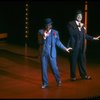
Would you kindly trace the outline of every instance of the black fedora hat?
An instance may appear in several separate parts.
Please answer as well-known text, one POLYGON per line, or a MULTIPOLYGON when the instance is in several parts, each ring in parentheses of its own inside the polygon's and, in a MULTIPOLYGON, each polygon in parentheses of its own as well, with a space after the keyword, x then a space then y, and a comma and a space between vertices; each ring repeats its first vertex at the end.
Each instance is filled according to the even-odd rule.
POLYGON ((44 20, 44 24, 47 25, 54 23, 53 22, 51 18, 47 18, 44 20))
POLYGON ((81 14, 83 14, 82 11, 83 10, 77 10, 76 13, 76 15, 81 14))

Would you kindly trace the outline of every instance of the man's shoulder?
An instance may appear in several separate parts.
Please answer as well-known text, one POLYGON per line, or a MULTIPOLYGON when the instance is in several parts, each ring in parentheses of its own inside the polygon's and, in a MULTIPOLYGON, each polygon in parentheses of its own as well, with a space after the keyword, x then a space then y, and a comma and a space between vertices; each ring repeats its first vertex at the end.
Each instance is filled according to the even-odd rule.
POLYGON ((75 24, 75 20, 71 21, 70 20, 68 24, 72 25, 75 24))
POLYGON ((77 28, 77 26, 75 22, 75 20, 71 21, 70 21, 68 25, 69 26, 75 29, 77 28))
POLYGON ((58 30, 54 29, 52 29, 52 32, 54 32, 58 33, 58 30))

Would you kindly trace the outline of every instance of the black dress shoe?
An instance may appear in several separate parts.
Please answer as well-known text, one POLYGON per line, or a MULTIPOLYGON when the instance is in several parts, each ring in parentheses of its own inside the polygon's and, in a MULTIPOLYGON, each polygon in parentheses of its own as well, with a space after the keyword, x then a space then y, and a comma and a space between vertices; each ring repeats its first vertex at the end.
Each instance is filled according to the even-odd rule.
POLYGON ((43 89, 48 87, 48 85, 42 85, 41 89, 42 88, 43 89))
POLYGON ((91 76, 84 76, 86 77, 82 77, 82 79, 87 80, 91 80, 92 79, 91 76))
POLYGON ((57 86, 61 87, 59 86, 61 86, 61 81, 59 81, 58 83, 57 81, 57 86))
POLYGON ((75 76, 74 78, 71 78, 71 81, 76 81, 76 80, 75 76))

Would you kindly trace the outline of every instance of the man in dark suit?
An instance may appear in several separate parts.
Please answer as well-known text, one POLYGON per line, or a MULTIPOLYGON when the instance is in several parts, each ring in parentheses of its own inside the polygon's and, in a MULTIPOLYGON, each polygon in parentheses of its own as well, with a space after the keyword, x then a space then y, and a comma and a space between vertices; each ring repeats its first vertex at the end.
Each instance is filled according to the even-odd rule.
POLYGON ((43 82, 42 84, 42 88, 44 88, 48 87, 48 83, 47 68, 48 62, 49 60, 51 65, 56 81, 58 86, 61 86, 61 81, 57 65, 56 60, 56 46, 57 46, 62 49, 68 52, 71 52, 69 51, 73 48, 66 48, 61 42, 59 38, 59 35, 57 30, 52 29, 52 23, 53 23, 51 18, 46 18, 45 21, 45 25, 44 29, 40 29, 38 32, 38 40, 40 45, 41 51, 40 49, 41 53, 41 58, 42 74, 42 82, 43 82))
POLYGON ((73 49, 70 55, 70 76, 72 81, 76 80, 76 67, 78 63, 78 66, 81 78, 84 79, 91 79, 91 77, 87 75, 86 68, 86 64, 85 59, 86 61, 85 54, 85 47, 84 49, 85 45, 85 39, 90 40, 99 40, 100 36, 96 37, 89 36, 89 35, 84 32, 86 32, 86 28, 85 28, 83 23, 81 22, 82 20, 82 13, 81 11, 77 11, 76 14, 75 20, 72 21, 68 23, 69 38, 68 45, 66 46, 70 47, 69 46, 73 48, 73 49))

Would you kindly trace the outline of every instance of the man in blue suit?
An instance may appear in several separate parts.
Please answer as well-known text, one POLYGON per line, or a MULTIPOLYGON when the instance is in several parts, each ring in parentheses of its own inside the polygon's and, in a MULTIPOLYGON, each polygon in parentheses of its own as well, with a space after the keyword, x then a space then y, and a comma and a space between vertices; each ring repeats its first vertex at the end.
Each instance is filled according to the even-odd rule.
POLYGON ((38 32, 38 38, 41 50, 41 58, 42 74, 42 83, 43 81, 42 86, 42 88, 44 88, 48 87, 48 83, 47 68, 48 62, 49 60, 51 65, 56 81, 58 86, 61 86, 61 81, 57 65, 56 60, 56 45, 60 48, 68 52, 71 52, 69 51, 73 48, 68 47, 70 48, 67 48, 60 42, 59 35, 57 30, 52 29, 52 23, 53 23, 51 18, 46 18, 45 21, 45 25, 44 29, 40 29, 38 32))
POLYGON ((72 81, 75 81, 76 79, 76 67, 78 63, 78 66, 81 78, 84 79, 91 79, 91 77, 87 75, 86 70, 86 64, 85 59, 86 61, 85 56, 85 45, 84 47, 85 43, 85 39, 90 40, 99 40, 100 36, 96 37, 89 36, 89 35, 84 32, 86 32, 86 28, 85 28, 83 23, 81 22, 82 20, 82 13, 81 11, 77 11, 76 14, 75 20, 71 21, 68 23, 69 37, 68 45, 66 46, 74 48, 73 49, 71 53, 70 51, 70 76, 72 81))

